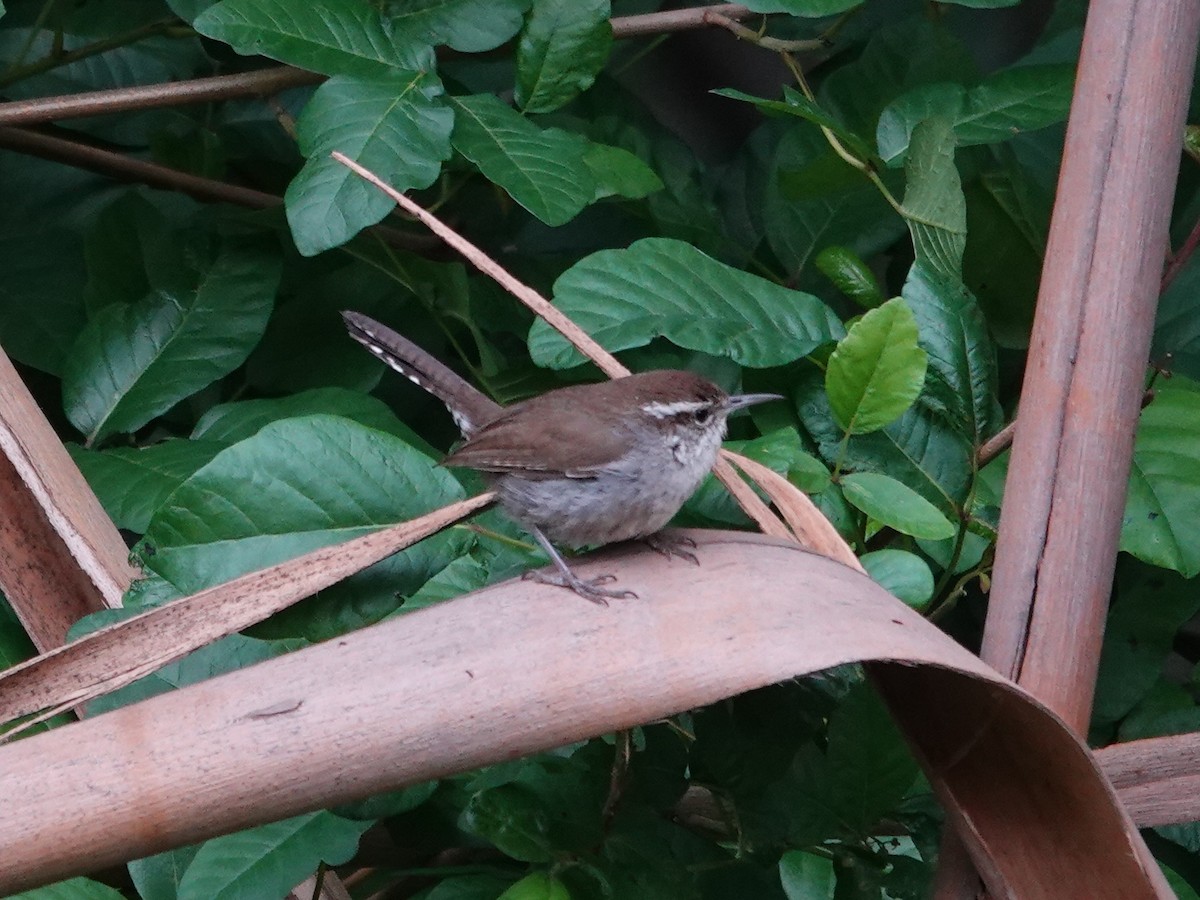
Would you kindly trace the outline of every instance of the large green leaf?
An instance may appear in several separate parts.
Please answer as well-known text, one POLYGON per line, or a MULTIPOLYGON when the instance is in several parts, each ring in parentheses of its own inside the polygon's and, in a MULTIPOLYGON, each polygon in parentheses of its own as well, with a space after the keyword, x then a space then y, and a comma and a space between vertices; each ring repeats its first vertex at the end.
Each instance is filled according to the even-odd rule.
POLYGON ((192 434, 193 439, 230 444, 250 437, 272 422, 283 419, 320 414, 334 415, 353 420, 367 427, 395 435, 414 447, 432 456, 440 455, 398 418, 382 400, 363 393, 339 388, 319 388, 282 397, 239 401, 214 406, 200 418, 192 434))
POLYGON ((1097 726, 1111 725, 1120 721, 1149 694, 1162 675, 1180 629, 1200 611, 1200 592, 1195 591, 1195 583, 1179 575, 1146 565, 1131 565, 1128 558, 1118 565, 1113 602, 1106 625, 1093 707, 1093 723, 1097 726))
POLYGON ((918 346, 918 326, 912 311, 898 297, 865 314, 838 344, 829 360, 826 376, 826 387, 833 412, 838 422, 849 434, 861 434, 878 430, 900 417, 919 395, 925 380, 928 354, 918 346))
POLYGON ((952 30, 926 17, 912 16, 892 19, 887 26, 872 29, 866 46, 858 58, 846 65, 835 68, 822 82, 817 96, 821 106, 858 134, 875 135, 880 113, 897 97, 918 86, 942 82, 968 82, 976 79, 977 68, 971 55, 952 30))
MULTIPOLYGON (((804 126, 787 129, 766 159, 750 158, 746 163, 751 184, 747 195, 748 215, 760 222, 771 250, 789 273, 802 273, 812 257, 829 245, 843 245, 867 259, 894 243, 904 232, 904 222, 884 199, 879 190, 835 153, 818 129, 804 126)), ((885 172, 884 177, 897 183, 893 173, 885 172)))
POLYGON ((192 845, 160 853, 153 856, 128 862, 128 871, 141 900, 177 900, 179 885, 186 870, 198 850, 198 846, 192 845))
POLYGON ((863 472, 843 476, 840 483, 847 501, 876 521, 902 533, 925 539, 940 540, 953 536, 955 529, 951 522, 931 503, 902 483, 884 474, 863 472))
POLYGON ((1193 255, 1190 261, 1174 279, 1159 301, 1152 348, 1152 360, 1165 361, 1170 354, 1168 368, 1175 372, 1200 380, 1200 255, 1193 255))
POLYGON ((919 610, 924 608, 932 597, 935 585, 929 565, 920 556, 904 550, 894 549, 884 549, 864 554, 860 560, 872 579, 905 603, 919 610))
POLYGON ((903 203, 904 213, 911 232, 917 261, 943 277, 961 279, 962 261, 966 240, 966 204, 954 158, 955 137, 949 121, 941 117, 933 117, 918 124, 913 131, 911 147, 906 166, 907 185, 903 203))
POLYGON ((123 900, 123 895, 112 887, 86 878, 79 877, 18 894, 10 895, 8 900, 123 900))
MULTIPOLYGON (((462 489, 446 470, 396 437, 343 418, 317 415, 276 421, 224 451, 186 480, 157 511, 137 551, 145 566, 187 593, 256 569, 414 517, 462 497, 462 489)), ((439 535, 393 557, 393 592, 413 590, 449 562, 447 535, 439 535)))
POLYGON ((454 148, 474 163, 487 178, 504 189, 515 201, 548 225, 561 225, 572 219, 595 198, 597 184, 584 158, 589 144, 582 137, 557 129, 542 129, 489 93, 465 97, 449 98, 456 114, 452 140, 454 148))
POLYGON ((0 327, 0 340, 6 353, 18 361, 53 374, 59 374, 65 364, 70 347, 86 323, 83 295, 84 275, 82 244, 76 235, 66 230, 55 229, 50 231, 0 238, 0 327))
POLYGON ((998 400, 998 378, 995 352, 986 323, 974 299, 961 283, 933 273, 920 264, 914 264, 901 294, 915 316, 921 346, 928 355, 929 366, 921 401, 943 415, 977 446, 1001 427, 1002 413, 998 400))
POLYGON ((517 104, 529 113, 544 113, 557 109, 591 86, 607 60, 612 41, 610 0, 535 0, 517 48, 517 81, 515 97, 517 104))
POLYGON ((993 337, 999 345, 1008 348, 1025 348, 1028 344, 1041 273, 1050 208, 1050 195, 1039 190, 1026 173, 1014 164, 1001 171, 989 172, 965 186, 968 238, 963 260, 963 281, 977 298, 993 337))
POLYGON ((833 858, 797 850, 791 850, 784 853, 779 862, 781 883, 788 900, 833 900, 837 881, 833 858))
POLYGON ((72 458, 79 467, 107 513, 120 528, 140 534, 145 532, 154 513, 166 498, 185 480, 226 447, 221 441, 170 440, 143 448, 122 447, 99 451, 68 445, 72 458))
POLYGON ((251 897, 283 897, 321 864, 338 865, 349 861, 356 852, 359 838, 373 823, 351 821, 320 811, 209 840, 201 845, 180 881, 178 900, 240 900, 251 897))
POLYGON ((102 309, 78 337, 63 375, 64 400, 68 416, 91 446, 112 434, 133 432, 183 399, 240 366, 261 336, 271 311, 281 271, 278 254, 244 243, 221 252, 190 291, 176 294, 160 292, 131 305, 113 304, 102 309))
POLYGON ((294 3, 287 0, 223 0, 197 17, 193 25, 201 34, 227 43, 244 55, 263 55, 304 68, 330 75, 349 74, 368 77, 380 75, 393 67, 404 69, 432 68, 432 56, 425 41, 402 29, 392 28, 375 7, 357 0, 322 0, 318 3, 294 3))
MULTIPOLYGON (((745 366, 764 367, 790 362, 841 336, 843 326, 829 308, 812 295, 794 291, 716 261, 688 244, 664 238, 647 238, 626 249, 595 252, 565 272, 555 284, 555 303, 611 352, 641 346, 662 335, 682 347, 728 357, 745 366)), ((561 369, 579 364, 583 358, 556 332, 539 320, 529 332, 530 353, 537 364, 561 369)))
POLYGON ((973 88, 947 83, 920 86, 896 99, 881 114, 876 134, 879 154, 888 164, 900 164, 907 153, 913 130, 921 122, 935 115, 951 121, 958 147, 1003 142, 1023 132, 1038 129, 1064 120, 1069 109, 1074 79, 1074 65, 1047 65, 1010 68, 991 76, 973 88))
POLYGON ((1200 391, 1172 386, 1160 390, 1153 401, 1142 413, 1134 449, 1127 502, 1122 527, 1120 548, 1147 562, 1179 572, 1189 578, 1200 573, 1200 544, 1194 538, 1200 531, 1200 391))
POLYGON ((566 887, 562 882, 545 872, 534 872, 512 885, 499 896, 496 900, 572 900, 566 887))
POLYGON ((309 256, 344 243, 360 230, 381 220, 394 207, 394 201, 329 156, 337 149, 401 191, 427 187, 439 176, 442 162, 450 156, 450 137, 455 114, 438 100, 443 90, 437 77, 427 73, 399 70, 370 78, 334 77, 318 88, 296 124, 300 148, 309 160, 287 189, 285 197, 288 219, 298 250, 309 256))
POLYGON ((495 49, 515 35, 521 26, 525 11, 529 8, 530 0, 385 0, 386 17, 392 29, 411 39, 434 45, 445 45, 464 53, 476 53, 495 49))
POLYGON ((893 811, 911 788, 919 770, 883 704, 868 684, 860 683, 849 692, 830 719, 826 757, 830 765, 830 798, 842 822, 857 834, 865 834, 884 816, 893 811))

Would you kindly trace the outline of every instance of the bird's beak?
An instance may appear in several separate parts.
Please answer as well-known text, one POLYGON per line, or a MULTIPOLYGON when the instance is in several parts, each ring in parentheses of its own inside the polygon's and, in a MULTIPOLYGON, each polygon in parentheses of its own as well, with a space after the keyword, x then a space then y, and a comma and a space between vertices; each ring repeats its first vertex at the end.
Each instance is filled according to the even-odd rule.
POLYGON ((747 394, 730 396, 726 401, 725 405, 728 412, 732 413, 751 405, 769 401, 785 399, 783 395, 771 393, 760 393, 756 394, 747 394))

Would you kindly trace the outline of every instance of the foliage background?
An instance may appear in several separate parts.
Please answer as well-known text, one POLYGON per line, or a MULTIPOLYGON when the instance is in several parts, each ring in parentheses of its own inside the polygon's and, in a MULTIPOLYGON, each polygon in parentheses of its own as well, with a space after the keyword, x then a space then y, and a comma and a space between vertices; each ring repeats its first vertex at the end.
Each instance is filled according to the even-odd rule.
MULTIPOLYGON (((609 18, 653 11, 656 3, 595 0, 324 0, 310 5, 275 0, 11 2, 0 20, 0 93, 13 100, 294 64, 330 78, 277 95, 65 121, 56 134, 282 196, 284 204, 257 210, 205 204, 28 156, 0 151, 0 342, 17 363, 146 572, 120 611, 79 622, 76 633, 302 552, 418 515, 480 486, 435 464, 456 435, 446 412, 345 338, 337 310, 352 307, 388 322, 449 361, 501 402, 598 376, 563 342, 327 156, 338 148, 417 197, 557 303, 632 368, 692 367, 731 389, 779 391, 789 398, 733 422, 732 442, 808 491, 884 585, 974 648, 981 628, 1006 457, 979 451, 1014 415, 1085 8, 1067 0, 1011 20, 1013 0, 756 0, 741 43, 721 29, 703 38, 728 57, 708 97, 666 79, 677 36, 614 40, 609 18), (758 30, 774 40, 823 41, 783 55, 758 30), (1037 26, 1011 42, 1000 22, 1037 26)), ((454 900, 560 898, 920 898, 929 891, 942 815, 880 704, 853 668, 752 693, 634 731, 236 834, 30 894, 34 897, 257 898, 280 896, 321 865, 350 876, 351 894, 454 900)), ((1140 428, 1091 737, 1097 743, 1200 729, 1195 670, 1200 511, 1199 268, 1183 256, 1167 270, 1150 380, 1164 373, 1140 428)), ((454 596, 541 563, 525 537, 494 512, 423 543, 242 634, 213 645, 96 705, 116 707, 454 596)), ((1185 898, 1200 881, 1200 830, 1176 825, 1147 835, 1185 898)), ((707 483, 680 515, 683 524, 748 525, 719 487, 707 483)), ((1197 173, 1185 158, 1172 242, 1179 246, 1200 210, 1197 173)), ((32 654, 9 609, 0 606, 0 666, 32 654)))

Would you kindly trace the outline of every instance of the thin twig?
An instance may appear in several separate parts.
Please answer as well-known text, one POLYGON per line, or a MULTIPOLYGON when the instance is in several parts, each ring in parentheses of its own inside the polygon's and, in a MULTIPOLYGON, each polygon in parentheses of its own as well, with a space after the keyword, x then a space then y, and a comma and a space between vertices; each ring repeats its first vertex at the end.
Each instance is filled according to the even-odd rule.
MULTIPOLYGON (((283 204, 283 197, 242 186, 202 177, 78 142, 32 130, 0 126, 0 148, 7 149, 85 169, 115 179, 183 193, 203 202, 224 202, 253 209, 269 209, 283 204)), ((425 253, 439 245, 434 239, 422 234, 409 234, 382 226, 375 226, 370 231, 390 246, 425 253)))
POLYGON ((831 45, 828 41, 821 38, 801 40, 786 40, 773 38, 760 31, 755 31, 716 11, 706 11, 705 20, 729 31, 737 38, 748 41, 769 50, 786 53, 816 51, 827 49, 831 45))
POLYGON ((478 269, 491 278, 559 332, 610 377, 622 377, 629 374, 629 370, 570 319, 537 292, 507 272, 501 265, 429 212, 370 171, 338 151, 334 151, 330 156, 385 193, 407 212, 415 217, 447 244, 464 256, 478 269))
POLYGON ((709 17, 714 14, 730 19, 742 19, 756 14, 744 6, 737 4, 722 4, 711 6, 703 6, 614 18, 610 20, 614 38, 620 39, 662 34, 708 27, 714 24, 709 17))
MULTIPOLYGON (((993 460, 1011 446, 1018 420, 1016 418, 979 447, 976 454, 977 466, 981 468, 993 460)), ((1155 395, 1153 390, 1147 389, 1143 394, 1141 401, 1142 409, 1152 402, 1155 395)))
POLYGON ((29 124, 161 107, 269 95, 291 88, 320 83, 326 76, 287 66, 279 66, 248 72, 190 80, 0 103, 0 125, 29 124))
POLYGON ((1160 284, 1160 295, 1165 293, 1188 262, 1200 243, 1200 220, 1198 220, 1179 249, 1169 261, 1164 271, 1160 284))

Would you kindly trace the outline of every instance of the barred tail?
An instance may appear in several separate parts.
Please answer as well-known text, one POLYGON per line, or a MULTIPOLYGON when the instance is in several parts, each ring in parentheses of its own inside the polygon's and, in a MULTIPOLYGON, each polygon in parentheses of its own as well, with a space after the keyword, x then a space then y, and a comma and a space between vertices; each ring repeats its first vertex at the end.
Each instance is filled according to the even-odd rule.
POLYGON ((487 397, 464 379, 420 347, 386 326, 358 312, 343 311, 342 316, 350 335, 385 363, 434 396, 445 404, 464 436, 468 436, 500 414, 502 407, 487 397))

